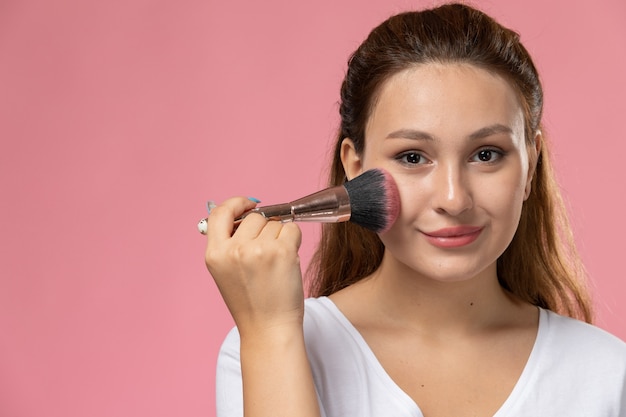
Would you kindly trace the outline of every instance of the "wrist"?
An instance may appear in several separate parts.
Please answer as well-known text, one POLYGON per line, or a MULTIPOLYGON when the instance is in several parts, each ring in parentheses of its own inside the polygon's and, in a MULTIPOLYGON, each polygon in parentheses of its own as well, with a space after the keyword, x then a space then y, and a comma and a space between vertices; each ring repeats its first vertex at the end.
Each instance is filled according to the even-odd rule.
POLYGON ((259 350, 265 347, 275 349, 282 345, 287 346, 304 341, 304 332, 301 318, 292 320, 285 320, 269 322, 265 321, 261 323, 248 323, 238 328, 240 336, 241 348, 243 350, 248 347, 252 349, 259 350))

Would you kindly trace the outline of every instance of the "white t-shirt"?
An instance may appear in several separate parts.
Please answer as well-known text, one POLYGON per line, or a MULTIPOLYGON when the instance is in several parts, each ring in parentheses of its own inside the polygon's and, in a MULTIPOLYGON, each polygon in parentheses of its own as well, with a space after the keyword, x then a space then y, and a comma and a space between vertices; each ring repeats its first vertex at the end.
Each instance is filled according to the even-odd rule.
MULTIPOLYGON (((539 329, 533 350, 521 375, 510 396, 493 417, 626 417, 626 343, 598 328, 576 320, 558 315, 548 310, 540 309, 539 329)), ((360 334, 328 297, 306 299, 304 326, 306 346, 323 417, 423 417, 418 405, 398 387, 386 372, 360 334)), ((235 327, 228 335, 221 349, 217 366, 217 417, 239 417, 243 415, 241 372, 239 358, 239 336, 235 327)))

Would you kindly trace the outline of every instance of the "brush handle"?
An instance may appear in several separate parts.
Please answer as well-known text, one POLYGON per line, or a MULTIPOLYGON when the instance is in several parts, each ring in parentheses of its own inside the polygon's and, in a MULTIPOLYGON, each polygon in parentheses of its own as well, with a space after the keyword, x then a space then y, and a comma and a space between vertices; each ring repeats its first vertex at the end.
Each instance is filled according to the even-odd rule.
POLYGON ((256 208, 246 213, 240 218, 236 220, 236 224, 242 220, 247 215, 255 212, 261 214, 269 220, 275 220, 285 222, 291 221, 314 222, 339 222, 349 220, 351 212, 349 197, 345 186, 335 186, 312 194, 289 203, 266 206, 256 208))
POLYGON ((255 208, 246 212, 241 216, 235 220, 235 226, 239 225, 244 218, 253 213, 257 213, 270 220, 284 221, 284 222, 293 220, 293 209, 290 203, 281 204, 265 206, 255 208))
MULTIPOLYGON (((348 221, 351 216, 351 209, 349 196, 345 186, 335 186, 317 192, 289 203, 258 207, 247 212, 235 220, 235 229, 246 216, 252 213, 259 213, 269 220, 285 222, 293 221, 306 222, 315 222, 330 223, 348 221)), ((203 219, 198 224, 199 233, 206 234, 207 219, 203 219)))

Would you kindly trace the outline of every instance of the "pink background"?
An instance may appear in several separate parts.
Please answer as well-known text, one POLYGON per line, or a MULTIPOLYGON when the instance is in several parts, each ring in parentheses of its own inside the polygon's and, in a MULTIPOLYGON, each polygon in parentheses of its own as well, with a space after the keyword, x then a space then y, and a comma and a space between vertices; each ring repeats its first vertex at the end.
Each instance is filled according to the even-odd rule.
MULTIPOLYGON (((237 1, 59 0, 0 0, 0 415, 16 417, 205 416, 214 414, 214 372, 217 350, 232 322, 203 263, 204 240, 195 229, 206 199, 222 200, 232 195, 251 195, 271 204, 299 197, 324 185, 327 148, 337 125, 338 90, 348 56, 373 26, 391 14, 432 2, 397 0, 237 1)), ((626 340, 626 286, 622 264, 626 231, 625 169, 626 141, 626 2, 619 0, 548 2, 543 0, 491 1, 474 2, 519 32, 536 60, 545 82, 547 127, 582 252, 593 280, 599 325, 626 340)), ((306 225, 302 258, 307 264, 318 229, 306 225)))

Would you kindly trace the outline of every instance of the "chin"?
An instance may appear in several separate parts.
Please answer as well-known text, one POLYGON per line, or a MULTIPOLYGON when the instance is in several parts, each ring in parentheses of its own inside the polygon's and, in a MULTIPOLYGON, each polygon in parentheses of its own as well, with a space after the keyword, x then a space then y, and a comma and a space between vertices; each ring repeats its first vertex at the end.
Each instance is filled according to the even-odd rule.
POLYGON ((408 274, 425 279, 442 283, 454 283, 469 282, 478 279, 492 279, 497 280, 496 265, 496 261, 474 262, 470 264, 460 259, 447 259, 447 262, 443 261, 438 263, 436 261, 429 264, 420 264, 418 265, 413 262, 404 263, 405 270, 408 274))

